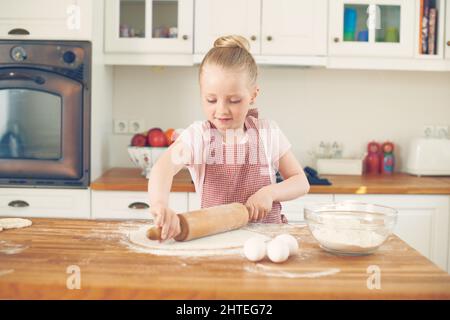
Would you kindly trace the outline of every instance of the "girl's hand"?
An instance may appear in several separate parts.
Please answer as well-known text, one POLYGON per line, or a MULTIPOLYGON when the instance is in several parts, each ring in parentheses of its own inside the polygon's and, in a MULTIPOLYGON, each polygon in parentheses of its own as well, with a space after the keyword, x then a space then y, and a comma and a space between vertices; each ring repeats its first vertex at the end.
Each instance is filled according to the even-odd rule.
POLYGON ((154 218, 154 224, 158 227, 162 227, 161 236, 162 240, 170 239, 176 236, 181 232, 179 219, 177 215, 174 211, 167 207, 163 205, 155 205, 150 207, 150 211, 154 218))
POLYGON ((263 187, 250 197, 245 204, 249 212, 249 220, 254 222, 255 221, 262 219, 271 211, 273 203, 273 199, 271 193, 269 189, 265 187, 263 187))

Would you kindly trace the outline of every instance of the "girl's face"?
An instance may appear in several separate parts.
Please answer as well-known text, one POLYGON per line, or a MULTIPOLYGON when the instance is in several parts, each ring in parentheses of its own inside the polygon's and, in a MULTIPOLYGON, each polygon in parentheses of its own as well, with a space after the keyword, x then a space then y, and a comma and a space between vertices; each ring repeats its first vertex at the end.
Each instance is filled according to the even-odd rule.
POLYGON ((251 103, 252 105, 259 90, 257 86, 251 84, 245 72, 233 70, 227 70, 215 65, 204 65, 200 81, 200 88, 203 108, 208 120, 221 132, 225 132, 228 129, 243 129, 244 122, 251 103))

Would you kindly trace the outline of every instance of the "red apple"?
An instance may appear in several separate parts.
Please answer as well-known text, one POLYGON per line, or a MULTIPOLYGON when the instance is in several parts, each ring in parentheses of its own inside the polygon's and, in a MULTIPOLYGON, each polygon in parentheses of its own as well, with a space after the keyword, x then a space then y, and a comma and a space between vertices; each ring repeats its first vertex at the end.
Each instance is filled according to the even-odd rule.
POLYGON ((159 128, 154 128, 150 130, 149 131, 147 137, 147 141, 150 146, 155 147, 165 147, 168 145, 167 138, 164 132, 159 128))
POLYGON ((140 147, 145 147, 147 144, 147 138, 145 135, 141 134, 135 134, 132 139, 131 141, 131 145, 133 146, 140 147))
POLYGON ((162 131, 160 132, 164 131, 162 129, 158 127, 156 127, 149 129, 147 132, 148 135, 150 132, 157 131, 162 131))

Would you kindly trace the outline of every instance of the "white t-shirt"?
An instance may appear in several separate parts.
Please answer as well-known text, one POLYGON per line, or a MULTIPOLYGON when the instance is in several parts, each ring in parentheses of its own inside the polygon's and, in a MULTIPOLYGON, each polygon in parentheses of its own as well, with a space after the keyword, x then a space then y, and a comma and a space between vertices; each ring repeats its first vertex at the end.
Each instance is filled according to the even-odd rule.
MULTIPOLYGON (((184 159, 184 163, 187 167, 190 173, 195 186, 196 191, 201 195, 206 168, 206 153, 209 142, 210 144, 211 130, 208 121, 196 121, 183 131, 177 140, 181 140, 187 147, 191 155, 190 159, 184 159)), ((275 121, 263 119, 259 119, 254 117, 250 117, 248 121, 252 121, 258 129, 260 140, 264 148, 266 159, 266 163, 268 164, 271 183, 276 183, 276 175, 279 165, 279 159, 291 148, 291 144, 280 129, 275 121)), ((251 133, 248 129, 244 134, 244 139, 240 142, 245 142, 251 133)))

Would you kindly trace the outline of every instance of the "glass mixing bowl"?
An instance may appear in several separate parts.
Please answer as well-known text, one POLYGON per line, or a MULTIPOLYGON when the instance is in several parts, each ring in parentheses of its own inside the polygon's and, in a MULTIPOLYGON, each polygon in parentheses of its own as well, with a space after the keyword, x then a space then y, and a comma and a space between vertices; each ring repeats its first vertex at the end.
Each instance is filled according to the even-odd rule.
POLYGON ((323 249, 332 253, 344 255, 365 255, 373 253, 383 244, 394 229, 397 219, 397 211, 392 208, 380 205, 361 203, 350 201, 337 203, 319 204, 306 205, 304 211, 304 217, 313 236, 320 244, 323 249))

